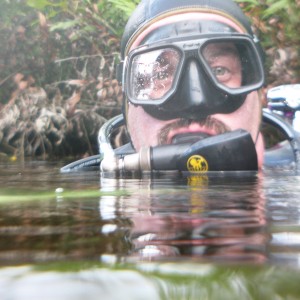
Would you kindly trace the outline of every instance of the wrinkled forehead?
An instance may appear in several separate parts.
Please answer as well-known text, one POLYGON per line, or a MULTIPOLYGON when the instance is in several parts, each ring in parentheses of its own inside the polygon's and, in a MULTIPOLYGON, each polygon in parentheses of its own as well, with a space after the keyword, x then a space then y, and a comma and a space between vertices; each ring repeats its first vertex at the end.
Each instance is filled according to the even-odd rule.
POLYGON ((213 33, 242 33, 246 32, 244 28, 233 20, 220 15, 209 13, 185 13, 183 14, 170 16, 152 23, 135 37, 129 46, 130 51, 143 44, 149 44, 171 38, 189 37, 198 36, 202 34, 213 33))

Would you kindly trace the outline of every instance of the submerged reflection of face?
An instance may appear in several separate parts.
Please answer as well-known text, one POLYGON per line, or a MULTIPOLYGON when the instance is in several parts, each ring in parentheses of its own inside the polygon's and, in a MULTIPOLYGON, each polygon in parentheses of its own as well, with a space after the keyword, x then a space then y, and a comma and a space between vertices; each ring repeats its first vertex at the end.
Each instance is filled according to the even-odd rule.
MULTIPOLYGON (((269 240, 266 230, 265 199, 261 189, 261 177, 240 175, 236 176, 212 177, 191 174, 176 183, 176 179, 172 184, 176 185, 177 193, 162 193, 172 186, 162 184, 159 179, 152 178, 151 185, 146 194, 143 188, 137 189, 134 198, 135 204, 139 203, 138 208, 135 213, 129 202, 125 200, 123 208, 130 207, 131 227, 129 233, 129 239, 132 244, 130 255, 143 260, 162 261, 166 259, 178 257, 199 260, 225 262, 262 263, 266 261, 266 246, 269 240), (241 188, 248 193, 242 195, 240 192, 241 188)), ((141 185, 148 182, 140 181, 141 185)))
POLYGON ((228 87, 232 88, 236 88, 241 86, 242 82, 242 71, 241 60, 238 52, 236 48, 232 43, 227 43, 223 42, 219 43, 208 44, 204 49, 202 53, 218 82, 228 87))

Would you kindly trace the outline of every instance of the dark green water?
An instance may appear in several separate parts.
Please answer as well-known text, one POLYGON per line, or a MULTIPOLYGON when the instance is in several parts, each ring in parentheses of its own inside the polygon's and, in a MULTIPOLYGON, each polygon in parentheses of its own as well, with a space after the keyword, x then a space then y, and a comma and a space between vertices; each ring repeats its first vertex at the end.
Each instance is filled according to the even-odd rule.
POLYGON ((142 179, 100 179, 98 171, 59 174, 60 164, 28 163, 24 165, 1 165, 0 173, 0 299, 201 299, 300 299, 299 277, 300 251, 300 175, 294 172, 279 170, 265 171, 258 174, 234 173, 230 174, 212 174, 208 176, 177 176, 170 174, 153 179, 146 177, 142 179))

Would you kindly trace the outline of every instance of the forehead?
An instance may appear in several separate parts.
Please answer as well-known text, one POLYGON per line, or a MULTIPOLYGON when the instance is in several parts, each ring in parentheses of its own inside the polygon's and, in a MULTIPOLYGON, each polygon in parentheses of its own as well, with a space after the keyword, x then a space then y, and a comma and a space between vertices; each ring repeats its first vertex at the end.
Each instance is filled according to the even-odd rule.
POLYGON ((233 43, 227 42, 222 42, 220 43, 215 43, 207 44, 203 50, 204 53, 206 57, 208 56, 212 57, 211 56, 215 57, 219 55, 224 54, 238 55, 238 52, 236 47, 233 43))
POLYGON ((129 46, 129 51, 130 51, 139 46, 147 43, 151 43, 171 38, 184 37, 196 35, 211 33, 231 33, 233 32, 244 33, 245 31, 240 24, 235 23, 233 20, 220 15, 211 13, 186 13, 182 14, 174 15, 158 20, 154 20, 148 27, 143 30, 134 38, 129 46))

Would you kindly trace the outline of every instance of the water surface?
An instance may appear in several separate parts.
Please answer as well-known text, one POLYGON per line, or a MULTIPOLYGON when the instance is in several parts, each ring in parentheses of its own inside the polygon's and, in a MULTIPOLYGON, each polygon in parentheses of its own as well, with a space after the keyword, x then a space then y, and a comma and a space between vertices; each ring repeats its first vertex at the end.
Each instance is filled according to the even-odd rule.
POLYGON ((146 175, 141 179, 123 179, 101 178, 98 170, 60 174, 59 169, 62 165, 38 162, 22 164, 2 165, 0 171, 0 279, 0 299, 32 299, 41 297, 48 299, 67 299, 98 298, 100 291, 105 299, 118 299, 126 293, 128 299, 140 299, 148 290, 149 299, 206 299, 286 299, 300 299, 300 290, 298 286, 300 249, 299 221, 300 217, 300 178, 297 172, 286 170, 266 170, 260 173, 218 173, 201 176, 166 174, 152 178, 146 175))

